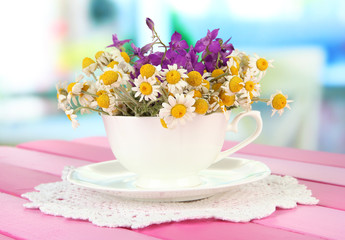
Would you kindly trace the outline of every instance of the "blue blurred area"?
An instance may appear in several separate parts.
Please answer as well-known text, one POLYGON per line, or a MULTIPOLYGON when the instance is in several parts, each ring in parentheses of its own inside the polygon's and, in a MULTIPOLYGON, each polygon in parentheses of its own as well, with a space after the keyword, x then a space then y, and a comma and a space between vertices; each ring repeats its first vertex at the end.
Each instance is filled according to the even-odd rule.
MULTIPOLYGON (((231 40, 235 47, 250 54, 257 53, 271 59, 275 59, 275 68, 268 73, 262 84, 266 96, 277 89, 282 89, 295 101, 292 105, 292 110, 287 112, 280 118, 270 116, 270 109, 262 104, 253 107, 262 111, 265 126, 264 131, 257 143, 294 147, 306 149, 345 153, 345 1, 339 0, 328 1, 324 0, 300 0, 280 1, 270 0, 252 1, 248 0, 234 1, 193 1, 171 0, 167 1, 151 0, 147 1, 131 0, 98 0, 54 1, 33 0, 29 2, 16 1, 3 1, 0 5, 0 24, 4 34, 0 48, 5 57, 1 59, 0 82, 0 101, 2 108, 0 112, 0 144, 13 145, 26 141, 45 139, 69 139, 87 136, 105 135, 101 120, 96 114, 80 117, 81 127, 76 130, 72 129, 68 120, 63 113, 56 110, 56 99, 55 84, 60 80, 72 81, 81 68, 81 60, 86 56, 93 57, 95 53, 111 43, 111 34, 116 33, 121 39, 130 38, 137 44, 142 46, 150 40, 150 33, 145 24, 145 18, 149 17, 155 21, 157 30, 163 41, 168 42, 172 33, 176 30, 191 44, 205 35, 208 29, 220 28, 220 37, 231 40), (12 11, 18 13, 14 17, 12 11)), ((228 135, 232 139, 239 140, 251 131, 251 121, 243 122, 240 136, 228 135)))

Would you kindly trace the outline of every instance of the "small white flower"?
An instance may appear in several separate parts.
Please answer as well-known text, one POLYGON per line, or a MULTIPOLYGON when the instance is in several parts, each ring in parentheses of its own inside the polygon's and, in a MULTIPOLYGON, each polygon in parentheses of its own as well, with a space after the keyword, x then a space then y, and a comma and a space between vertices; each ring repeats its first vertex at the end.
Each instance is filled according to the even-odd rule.
POLYGON ((116 65, 115 64, 113 68, 108 68, 104 69, 104 73, 99 76, 99 80, 105 87, 109 89, 118 87, 122 84, 125 84, 129 79, 128 74, 126 74, 116 65))
POLYGON ((62 109, 64 111, 66 110, 69 104, 68 105, 67 96, 68 95, 67 88, 67 81, 63 81, 65 82, 59 82, 56 86, 57 93, 58 105, 58 109, 62 109))
POLYGON ((280 116, 281 116, 284 111, 284 109, 285 107, 289 109, 291 109, 289 103, 294 101, 292 100, 287 100, 288 96, 283 94, 281 91, 277 91, 277 92, 271 95, 270 99, 267 103, 267 105, 271 105, 273 109, 272 112, 272 117, 277 111, 280 116))
POLYGON ((90 58, 84 58, 82 65, 82 70, 88 77, 95 72, 98 66, 97 62, 96 62, 90 58))
POLYGON ((254 54, 254 57, 250 57, 249 63, 249 67, 250 67, 252 72, 255 74, 259 74, 259 76, 260 78, 265 75, 266 71, 268 67, 273 67, 273 63, 272 65, 273 60, 267 60, 264 58, 260 57, 256 54, 254 54))
POLYGON ((252 107, 251 103, 252 103, 250 96, 251 95, 247 92, 240 94, 237 99, 239 104, 244 110, 249 111, 250 111, 252 107))
POLYGON ((75 114, 73 109, 66 109, 65 112, 66 115, 71 122, 72 123, 72 127, 75 129, 76 128, 80 125, 76 119, 77 117, 77 115, 75 114))
POLYGON ((260 86, 259 80, 252 72, 248 71, 244 77, 244 87, 243 89, 247 92, 248 92, 251 98, 254 97, 258 97, 260 94, 260 90, 261 84, 260 86))
POLYGON ((144 99, 147 101, 153 100, 156 101, 158 96, 160 86, 155 84, 157 83, 157 82, 155 77, 153 77, 147 78, 140 75, 134 81, 135 87, 132 88, 132 91, 136 92, 135 95, 135 97, 139 97, 140 96, 139 102, 140 102, 144 99))
POLYGON ((164 103, 162 104, 163 108, 161 109, 159 113, 159 117, 164 120, 165 123, 167 124, 168 128, 172 128, 176 126, 178 124, 185 124, 187 120, 188 121, 192 119, 195 115, 194 110, 195 112, 195 107, 193 107, 195 100, 191 94, 183 95, 185 94, 176 94, 175 97, 171 96, 168 97, 168 103, 164 103))
POLYGON ((212 97, 211 95, 210 105, 208 110, 207 113, 217 112, 218 111, 223 112, 228 121, 229 115, 225 106, 222 100, 217 95, 213 95, 212 97))
POLYGON ((104 67, 108 65, 112 60, 112 56, 111 53, 107 52, 102 52, 102 53, 96 60, 96 62, 100 65, 104 67))
POLYGON ((163 69, 160 73, 160 74, 165 81, 163 82, 163 86, 168 88, 169 92, 173 94, 182 93, 185 87, 188 85, 186 81, 182 80, 188 77, 186 73, 187 73, 187 70, 180 68, 177 67, 177 63, 173 65, 168 65, 168 69, 163 69))

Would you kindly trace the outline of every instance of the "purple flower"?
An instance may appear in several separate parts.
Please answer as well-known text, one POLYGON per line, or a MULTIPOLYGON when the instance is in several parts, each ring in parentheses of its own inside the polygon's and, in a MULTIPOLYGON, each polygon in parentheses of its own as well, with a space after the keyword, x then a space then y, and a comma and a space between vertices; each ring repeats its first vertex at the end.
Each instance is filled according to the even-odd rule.
POLYGON ((133 50, 133 53, 134 55, 140 57, 138 58, 143 58, 145 53, 147 53, 151 48, 153 44, 153 43, 146 44, 145 46, 141 48, 137 47, 136 47, 134 43, 132 43, 131 46, 133 50))
POLYGON ((203 74, 204 69, 205 67, 203 63, 199 62, 198 61, 199 56, 196 53, 195 47, 194 49, 192 45, 191 45, 188 53, 186 54, 185 58, 186 60, 185 69, 189 72, 194 70, 200 72, 198 73, 203 74))
POLYGON ((130 41, 130 39, 122 40, 123 41, 118 40, 117 34, 113 34, 112 36, 113 44, 112 44, 106 47, 115 47, 120 49, 124 44, 130 41))
POLYGON ((197 52, 201 52, 205 51, 206 47, 208 47, 215 38, 217 37, 219 29, 214 29, 214 30, 210 32, 208 29, 207 35, 203 38, 197 41, 197 43, 195 45, 195 49, 197 52))
POLYGON ((146 18, 146 24, 152 32, 153 30, 154 32, 154 23, 150 18, 146 18))
POLYGON ((171 38, 171 42, 169 43, 169 47, 174 50, 182 49, 184 50, 189 48, 189 47, 186 41, 185 40, 181 40, 182 38, 181 34, 176 31, 175 31, 171 38))

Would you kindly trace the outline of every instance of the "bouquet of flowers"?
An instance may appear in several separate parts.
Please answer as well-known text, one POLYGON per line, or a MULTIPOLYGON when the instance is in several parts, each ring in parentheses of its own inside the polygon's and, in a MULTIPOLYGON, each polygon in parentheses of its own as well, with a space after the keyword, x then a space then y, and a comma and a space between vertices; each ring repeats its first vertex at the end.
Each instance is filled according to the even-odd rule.
POLYGON ((57 85, 58 108, 63 110, 75 129, 79 124, 76 118, 79 111, 81 114, 95 111, 101 114, 127 116, 146 117, 151 116, 160 118, 162 126, 166 128, 173 128, 177 125, 192 120, 194 116, 211 114, 217 112, 223 112, 227 117, 227 111, 239 107, 250 110, 253 102, 262 101, 273 107, 273 115, 277 112, 281 115, 286 107, 290 109, 288 97, 279 90, 268 99, 260 98, 260 83, 268 68, 273 66, 272 61, 256 55, 250 56, 234 48, 230 42, 217 37, 219 29, 208 31, 206 36, 189 46, 178 32, 174 32, 168 45, 163 43, 157 33, 153 21, 147 17, 146 24, 152 32, 152 42, 140 48, 131 43, 131 50, 126 52, 124 46, 131 40, 119 40, 116 34, 113 35, 113 44, 109 45, 110 51, 100 51, 96 53, 94 59, 87 57, 82 60, 82 72, 73 83, 64 82, 57 85))

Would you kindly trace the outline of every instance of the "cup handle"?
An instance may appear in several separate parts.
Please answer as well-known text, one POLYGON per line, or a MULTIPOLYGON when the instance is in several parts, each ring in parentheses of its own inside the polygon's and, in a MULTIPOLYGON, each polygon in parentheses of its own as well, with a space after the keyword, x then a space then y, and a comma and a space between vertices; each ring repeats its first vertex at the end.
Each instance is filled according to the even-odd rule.
POLYGON ((215 163, 235 152, 241 149, 246 146, 257 138, 260 134, 262 130, 262 120, 261 115, 259 111, 250 111, 246 112, 243 112, 239 113, 227 127, 226 131, 238 132, 238 124, 240 120, 244 117, 249 116, 255 119, 256 123, 256 129, 253 134, 235 146, 229 149, 219 153, 214 163, 215 163))

